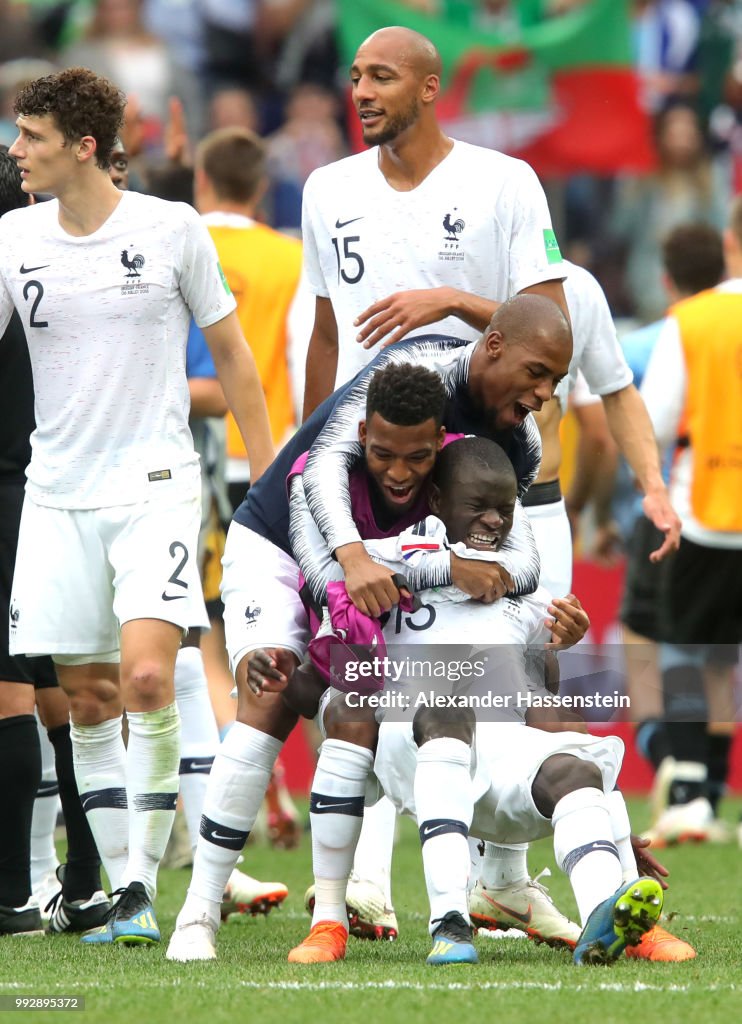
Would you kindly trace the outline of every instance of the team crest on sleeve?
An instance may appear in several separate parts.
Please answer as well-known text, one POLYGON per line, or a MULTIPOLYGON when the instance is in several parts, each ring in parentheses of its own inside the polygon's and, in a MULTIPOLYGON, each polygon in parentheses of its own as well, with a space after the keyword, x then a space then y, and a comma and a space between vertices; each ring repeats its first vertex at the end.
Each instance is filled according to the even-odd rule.
POLYGON ((463 261, 465 257, 464 251, 461 247, 460 237, 464 231, 466 226, 465 221, 456 215, 457 208, 453 208, 453 213, 447 212, 442 221, 442 226, 444 230, 443 243, 443 249, 439 250, 438 259, 446 262, 454 262, 463 261))
POLYGON ((126 271, 126 283, 121 286, 121 295, 144 294, 149 293, 149 285, 140 281, 142 269, 146 261, 144 256, 136 251, 131 244, 128 249, 122 250, 120 262, 126 271))

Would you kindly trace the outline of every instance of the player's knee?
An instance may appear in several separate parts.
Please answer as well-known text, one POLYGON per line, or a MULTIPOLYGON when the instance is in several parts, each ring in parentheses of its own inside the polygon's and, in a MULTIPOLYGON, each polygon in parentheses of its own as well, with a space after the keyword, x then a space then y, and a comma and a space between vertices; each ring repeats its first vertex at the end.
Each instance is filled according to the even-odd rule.
MULTIPOLYGON (((108 681, 101 680, 98 685, 94 684, 83 687, 72 693, 68 694, 70 719, 80 725, 96 725, 113 718, 120 716, 122 712, 121 698, 118 688, 108 681)), ((53 727, 47 723, 47 728, 53 727)))
POLYGON ((471 746, 473 741, 476 723, 475 715, 472 709, 463 707, 453 708, 436 708, 422 707, 416 712, 413 722, 413 738, 418 747, 431 740, 441 738, 455 738, 471 746))
POLYGON ((378 735, 378 725, 376 721, 374 709, 364 706, 358 708, 349 706, 342 694, 332 700, 324 712, 323 721, 325 732, 328 739, 342 740, 375 751, 378 735))
POLYGON ((555 754, 544 761, 534 779, 532 786, 532 796, 539 813, 548 818, 552 817, 556 804, 569 793, 582 788, 592 788, 603 789, 602 774, 596 765, 570 754, 555 754))
POLYGON ((160 661, 152 659, 142 659, 134 662, 124 673, 122 669, 122 688, 125 695, 125 703, 134 710, 153 710, 163 706, 164 702, 171 703, 174 698, 172 677, 160 661))
POLYGON ((258 696, 246 686, 238 689, 238 704, 236 720, 282 741, 286 740, 298 721, 298 713, 284 703, 281 693, 265 691, 258 696))

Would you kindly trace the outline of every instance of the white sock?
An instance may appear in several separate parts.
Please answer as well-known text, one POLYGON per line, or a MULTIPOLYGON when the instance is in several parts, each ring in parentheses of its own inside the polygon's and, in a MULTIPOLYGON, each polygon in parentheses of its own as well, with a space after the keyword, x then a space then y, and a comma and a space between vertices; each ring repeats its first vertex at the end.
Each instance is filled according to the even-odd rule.
POLYGON ((471 774, 471 747, 462 741, 447 737, 428 741, 418 749, 414 788, 414 797, 422 849, 425 878, 430 904, 430 929, 431 935, 446 912, 457 911, 469 922, 467 891, 470 861, 467 837, 473 814, 473 792, 471 774))
POLYGON ((494 844, 486 841, 484 854, 480 868, 480 881, 485 888, 505 888, 528 880, 527 853, 529 844, 494 844))
POLYGON ((384 796, 376 803, 365 808, 362 826, 353 864, 353 872, 360 878, 374 883, 384 894, 386 908, 393 909, 391 894, 391 865, 395 834, 397 811, 388 797, 384 796))
POLYGON ((118 717, 96 725, 86 726, 72 722, 70 732, 72 744, 75 775, 81 800, 112 890, 120 888, 128 860, 129 824, 126 782, 126 751, 122 734, 122 718, 118 717))
POLYGON ((631 832, 631 827, 627 809, 622 793, 618 790, 614 790, 605 795, 606 803, 610 816, 614 842, 617 848, 622 871, 622 881, 627 882, 635 880, 639 875, 635 854, 630 840, 631 832))
POLYGON ((41 782, 34 802, 31 833, 31 886, 34 891, 47 875, 54 873, 59 863, 56 853, 54 836, 59 807, 59 789, 56 775, 54 749, 50 742, 45 728, 37 721, 41 753, 41 782))
POLYGON ((361 829, 364 811, 364 796, 368 777, 373 765, 373 753, 366 748, 345 741, 329 739, 323 742, 313 780, 310 801, 310 817, 312 837, 313 868, 315 877, 315 905, 313 915, 313 925, 324 920, 340 921, 347 926, 345 894, 356 845, 361 829))
POLYGON ((235 722, 218 749, 209 778, 191 880, 185 905, 179 916, 184 921, 198 918, 197 910, 205 900, 219 907, 229 878, 236 865, 263 800, 274 763, 283 745, 281 741, 243 723, 235 722), (190 918, 191 907, 195 916, 190 918), (199 898, 192 902, 192 896, 199 898))
POLYGON ((618 851, 614 842, 610 815, 603 792, 597 788, 585 787, 568 794, 557 802, 552 819, 554 830, 554 850, 558 865, 569 876, 583 925, 594 908, 618 890, 623 879, 618 851))
POLYGON ((219 743, 218 729, 209 696, 202 654, 199 648, 189 647, 178 650, 175 667, 175 696, 181 721, 180 780, 180 791, 192 849, 195 851, 209 774, 219 743))
POLYGON ((180 723, 176 703, 148 712, 127 712, 129 735, 127 754, 127 792, 129 807, 129 858, 122 885, 137 881, 144 883, 151 900, 155 897, 158 866, 166 848, 172 827, 178 795, 178 771, 180 751, 180 723))

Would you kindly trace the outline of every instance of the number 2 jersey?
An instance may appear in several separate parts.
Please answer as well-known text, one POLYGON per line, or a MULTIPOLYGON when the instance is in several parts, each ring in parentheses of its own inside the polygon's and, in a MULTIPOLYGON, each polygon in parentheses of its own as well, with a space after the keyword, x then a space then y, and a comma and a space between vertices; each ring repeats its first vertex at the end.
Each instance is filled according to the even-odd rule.
POLYGON ((20 314, 28 342, 34 378, 36 422, 26 488, 36 504, 79 509, 129 504, 142 500, 158 479, 195 479, 199 465, 188 426, 189 395, 185 371, 185 350, 191 314, 200 327, 207 327, 226 317, 236 304, 223 279, 212 240, 196 212, 188 206, 127 191, 99 230, 81 237, 69 235, 59 224, 59 203, 55 200, 11 212, 0 220, 0 335, 5 330, 15 306, 20 314))
MULTIPOLYGON (((350 379, 377 353, 356 343, 355 318, 373 303, 395 292, 447 286, 488 299, 504 300, 527 287, 566 276, 543 189, 528 163, 457 140, 448 155, 412 191, 397 191, 389 185, 378 166, 377 147, 313 171, 304 189, 302 230, 306 276, 315 295, 331 299, 338 330, 338 360, 336 387, 350 379)), ((481 332, 453 316, 410 332, 409 337, 435 333, 473 341, 481 332)))

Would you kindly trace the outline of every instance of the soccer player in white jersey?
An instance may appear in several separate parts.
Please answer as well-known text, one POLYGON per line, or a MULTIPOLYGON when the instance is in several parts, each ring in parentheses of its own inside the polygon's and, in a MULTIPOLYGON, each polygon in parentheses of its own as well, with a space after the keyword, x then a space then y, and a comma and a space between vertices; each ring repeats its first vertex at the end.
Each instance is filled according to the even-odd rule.
MULTIPOLYGON (((612 435, 629 463, 645 496, 644 506, 647 516, 667 533, 664 543, 652 558, 661 559, 678 545, 679 521, 670 504, 661 474, 656 445, 647 410, 632 382, 632 374, 623 355, 603 290, 593 276, 586 270, 565 260, 563 264, 567 276, 564 285, 573 331, 573 353, 569 373, 558 389, 557 397, 534 414, 542 437, 543 451, 540 473, 524 498, 541 560, 541 582, 553 596, 565 596, 571 588, 572 566, 571 534, 558 479, 561 456, 559 424, 578 373, 581 369, 592 392, 602 397, 612 435)), ((472 894, 472 914, 481 927, 520 927, 518 915, 533 901, 534 891, 528 876, 525 847, 496 848, 487 843, 480 881, 472 894), (491 889, 499 889, 496 898, 487 892, 491 889)), ((378 885, 385 879, 384 869, 376 869, 369 880, 378 885)), ((546 931, 551 926, 548 917, 542 922, 546 931)), ((642 944, 642 956, 649 946, 642 944)), ((384 328, 393 329, 393 321, 384 328)))
MULTIPOLYGON (((313 172, 304 192, 303 231, 306 274, 316 297, 315 321, 307 359, 305 416, 374 354, 372 346, 439 330, 468 340, 485 327, 498 303, 518 291, 538 291, 554 299, 572 316, 560 282, 567 274, 552 228, 546 201, 537 178, 529 166, 505 155, 446 138, 435 117, 435 103, 439 91, 440 58, 429 40, 407 29, 395 27, 379 30, 361 44, 351 69, 354 100, 370 150, 313 172)), ((660 478, 651 428, 634 388, 629 390, 614 421, 623 425, 624 448, 645 492, 647 513, 659 527, 672 533, 671 547, 677 547, 679 527, 660 478)), ((388 860, 390 820, 381 803, 366 819, 354 876, 385 882, 385 876, 373 867, 388 860)), ((366 552, 359 546, 337 553, 346 575, 379 593, 366 552)), ((562 497, 553 485, 536 493, 548 507, 550 533, 555 526, 553 501, 562 497)), ((517 856, 506 877, 523 880, 524 857, 517 856)), ((560 506, 557 527, 568 536, 568 522, 560 506)), ((630 375, 619 383, 619 389, 630 383, 630 375)), ((571 564, 567 546, 564 564, 571 564)))
POLYGON ((22 174, 24 191, 50 193, 56 199, 8 215, 0 228, 0 330, 17 307, 29 342, 36 394, 37 427, 34 433, 13 590, 11 645, 17 653, 51 653, 71 705, 73 749, 80 794, 117 901, 110 921, 89 942, 147 943, 160 940, 153 908, 157 870, 171 827, 178 787, 179 723, 173 695, 173 667, 184 627, 207 624, 195 557, 199 520, 199 469, 187 423, 186 340, 191 313, 204 330, 226 393, 259 475, 273 458, 267 416, 255 368, 234 314, 235 303, 221 275, 213 244, 196 213, 188 207, 116 189, 108 174, 110 154, 123 118, 125 98, 111 83, 80 67, 32 81, 15 99, 19 137, 11 148, 22 174), (121 735, 121 708, 126 708, 129 727, 128 750, 121 735))
MULTIPOLYGON (((306 183, 303 199, 302 229, 305 274, 315 297, 315 320, 308 350, 304 412, 305 419, 334 389, 351 379, 376 353, 359 345, 358 334, 371 345, 384 324, 392 339, 438 333, 471 342, 486 328, 497 303, 520 291, 534 291, 554 299, 567 312, 561 282, 565 275, 544 192, 529 165, 497 152, 447 138, 438 123, 435 110, 440 88, 441 62, 435 46, 424 36, 401 26, 377 30, 360 45, 350 70, 353 98, 368 150, 314 171, 306 183)), ((368 813, 353 877, 377 876, 374 865, 389 862, 394 814, 383 801, 368 813)), ((369 575, 370 566, 361 547, 339 555, 343 567, 352 574, 361 570, 378 598, 382 590, 369 575)), ((376 918, 395 928, 393 912, 376 918)), ((391 907, 387 876, 383 877, 387 906, 391 907)))
MULTIPOLYGON (((416 614, 391 616, 383 630, 394 651, 407 654, 409 645, 427 645, 422 660, 431 661, 430 643, 454 637, 466 647, 451 654, 454 659, 475 646, 471 659, 487 651, 485 686, 462 668, 462 700, 495 692, 504 704, 495 721, 479 723, 476 770, 472 772, 471 749, 475 720, 471 707, 440 712, 426 691, 449 692, 449 683, 409 681, 398 691, 384 722, 395 719, 391 741, 381 742, 374 762, 378 778, 399 809, 415 814, 419 826, 431 912, 430 931, 435 942, 429 964, 476 962, 467 907, 468 831, 492 839, 524 839, 547 833, 553 821, 557 859, 571 875, 585 929, 572 940, 578 962, 612 959, 657 922, 662 892, 656 881, 639 881, 625 809, 620 797, 609 800, 621 762, 622 743, 613 737, 596 738, 573 732, 548 733, 524 728, 517 698, 527 690, 523 667, 529 645, 549 639, 543 622, 550 597, 541 589, 529 597, 505 600, 487 608, 472 603, 461 593, 428 591, 420 596, 426 603, 416 614), (614 911, 625 906, 629 920, 620 921, 614 911)), ((465 544, 471 556, 492 557, 510 529, 516 484, 511 464, 497 446, 483 438, 466 438, 446 447, 436 461, 431 506, 443 520, 450 544, 465 544)), ((320 816, 332 819, 335 829, 333 849, 326 849, 326 870, 353 833, 357 805, 363 803, 366 781, 351 755, 365 753, 367 771, 374 760, 371 751, 334 740, 347 760, 343 774, 317 773, 312 795, 313 824, 320 816)), ((328 918, 315 922, 310 937, 288 956, 291 962, 319 962, 343 958, 346 938, 343 874, 338 875, 332 901, 332 873, 316 891, 328 918)), ((399 539, 366 542, 376 557, 405 567, 442 543, 439 520, 429 519, 399 539)), ((328 690, 321 702, 360 707, 359 695, 328 690)))
POLYGON ((523 162, 497 152, 450 139, 442 131, 434 111, 440 88, 441 62, 437 50, 427 38, 404 27, 388 27, 375 32, 360 45, 350 71, 353 100, 369 150, 314 171, 304 188, 302 229, 305 269, 316 299, 315 320, 307 357, 305 417, 327 396, 361 369, 372 355, 357 343, 358 319, 374 308, 368 329, 395 322, 391 340, 422 333, 454 336, 470 342, 487 326, 493 312, 492 297, 503 300, 522 290, 548 295, 567 312, 561 282, 565 275, 543 191, 533 170, 523 162))

